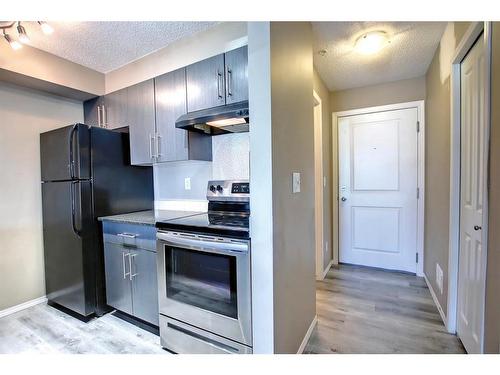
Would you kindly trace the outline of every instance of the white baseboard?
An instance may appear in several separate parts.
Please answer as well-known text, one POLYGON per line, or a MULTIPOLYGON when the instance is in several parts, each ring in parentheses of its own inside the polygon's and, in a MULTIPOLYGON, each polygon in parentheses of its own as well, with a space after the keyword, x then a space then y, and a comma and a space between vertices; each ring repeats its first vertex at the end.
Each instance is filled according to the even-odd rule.
POLYGON ((332 266, 334 262, 333 259, 332 259, 324 270, 322 274, 320 279, 317 280, 323 280, 326 276, 328 272, 332 266))
POLYGON ((428 279, 426 275, 424 273, 424 278, 429 290, 433 300, 439 312, 445 326, 446 327, 448 327, 447 322, 447 318, 445 313, 441 306, 433 289, 431 284, 428 279))
POLYGON ((297 354, 302 354, 308 342, 317 323, 317 315, 315 315, 307 331, 297 352, 297 354))
POLYGON ((20 311, 31 307, 40 304, 48 302, 46 296, 43 296, 38 298, 8 308, 0 311, 0 318, 7 316, 20 311))
POLYGON ((326 276, 328 272, 334 263, 334 260, 332 259, 320 275, 316 275, 316 280, 321 281, 322 279, 323 281, 326 276))

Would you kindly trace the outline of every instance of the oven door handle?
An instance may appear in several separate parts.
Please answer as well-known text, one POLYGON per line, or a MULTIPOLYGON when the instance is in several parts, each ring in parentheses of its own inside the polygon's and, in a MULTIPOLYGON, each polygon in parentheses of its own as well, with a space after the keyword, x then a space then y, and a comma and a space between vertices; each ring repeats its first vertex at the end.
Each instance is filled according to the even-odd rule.
POLYGON ((179 235, 167 233, 157 233, 157 238, 162 241, 171 246, 184 247, 198 249, 205 249, 222 254, 237 253, 246 253, 249 249, 248 243, 231 241, 226 242, 215 240, 196 238, 185 238, 179 235))

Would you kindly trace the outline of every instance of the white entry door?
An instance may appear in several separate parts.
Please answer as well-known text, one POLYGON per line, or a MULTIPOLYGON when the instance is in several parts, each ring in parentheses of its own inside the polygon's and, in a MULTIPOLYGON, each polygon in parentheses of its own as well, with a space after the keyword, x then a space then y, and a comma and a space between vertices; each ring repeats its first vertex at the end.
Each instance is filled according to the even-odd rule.
POLYGON ((417 216, 418 212, 417 189, 417 130, 418 112, 417 108, 408 108, 339 118, 339 261, 343 263, 355 264, 416 273, 417 233, 417 216))
POLYGON ((484 150, 484 135, 485 129, 484 106, 485 90, 484 86, 485 60, 482 38, 480 38, 461 63, 461 183, 460 206, 460 247, 459 256, 457 332, 465 347, 469 353, 479 353, 482 349, 484 303, 485 289, 484 281, 486 257, 482 242, 484 176, 485 170, 483 154, 484 150))

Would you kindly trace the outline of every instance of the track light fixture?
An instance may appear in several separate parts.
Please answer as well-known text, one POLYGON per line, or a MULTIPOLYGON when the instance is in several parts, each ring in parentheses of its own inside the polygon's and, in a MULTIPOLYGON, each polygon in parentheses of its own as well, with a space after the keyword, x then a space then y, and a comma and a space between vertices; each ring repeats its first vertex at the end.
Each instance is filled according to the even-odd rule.
MULTIPOLYGON (((30 39, 25 28, 21 23, 21 21, 16 21, 8 22, 2 21, 0 24, 0 30, 2 30, 4 38, 9 44, 13 50, 18 50, 22 48, 22 44, 30 44, 30 39), (17 40, 7 33, 7 30, 13 29, 15 28, 17 30, 18 38, 17 40)), ((53 27, 44 21, 35 21, 40 27, 42 31, 45 35, 51 35, 54 31, 53 27)), ((24 22, 25 24, 28 22, 24 22)))
POLYGON ((10 45, 13 50, 17 50, 22 48, 22 44, 18 41, 13 39, 6 33, 5 28, 3 31, 3 35, 5 39, 10 45))
POLYGON ((30 40, 26 32, 26 29, 20 24, 22 23, 18 21, 18 23, 17 28, 19 41, 24 44, 29 44, 30 42, 30 40))

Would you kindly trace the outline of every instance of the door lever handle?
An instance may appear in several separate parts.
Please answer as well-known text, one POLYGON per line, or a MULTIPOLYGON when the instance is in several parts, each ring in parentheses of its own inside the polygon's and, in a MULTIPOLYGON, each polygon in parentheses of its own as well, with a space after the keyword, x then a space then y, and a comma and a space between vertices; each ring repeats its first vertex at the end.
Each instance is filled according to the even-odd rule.
POLYGON ((474 228, 475 231, 481 230, 483 228, 481 226, 475 225, 474 228))

